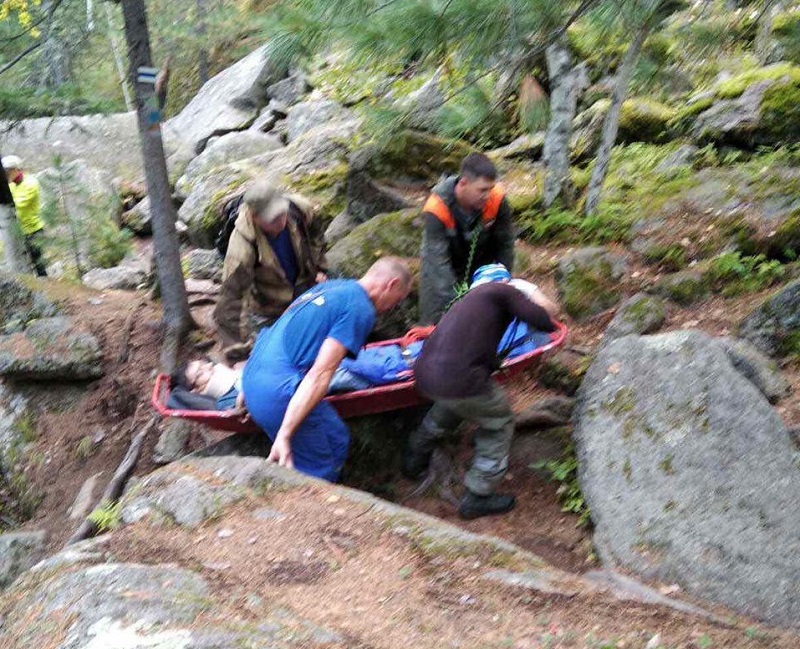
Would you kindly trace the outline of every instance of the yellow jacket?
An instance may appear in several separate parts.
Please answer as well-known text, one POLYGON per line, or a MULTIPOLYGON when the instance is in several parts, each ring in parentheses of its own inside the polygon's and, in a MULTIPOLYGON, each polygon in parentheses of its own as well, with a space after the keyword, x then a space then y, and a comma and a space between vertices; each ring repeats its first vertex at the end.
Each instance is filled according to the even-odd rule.
POLYGON ((13 200, 15 205, 17 217, 23 234, 29 235, 43 229, 43 224, 39 216, 40 208, 39 192, 40 190, 38 181, 33 176, 23 175, 22 181, 18 183, 10 182, 9 184, 13 200))

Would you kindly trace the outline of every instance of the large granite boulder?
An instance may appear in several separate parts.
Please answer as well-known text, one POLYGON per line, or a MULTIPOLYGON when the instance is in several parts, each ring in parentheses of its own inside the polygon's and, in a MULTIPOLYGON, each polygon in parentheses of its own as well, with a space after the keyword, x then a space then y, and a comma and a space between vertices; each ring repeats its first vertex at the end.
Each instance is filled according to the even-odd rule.
POLYGON ((38 562, 44 555, 45 531, 35 531, 33 532, 19 532, 0 534, 0 589, 8 587, 18 576, 38 562))
MULTIPOLYGON (((132 112, 119 114, 54 117, 32 119, 13 122, 0 121, 0 150, 21 156, 30 171, 34 172, 51 166, 56 156, 68 161, 83 159, 91 167, 105 170, 113 175, 133 180, 143 177, 142 155, 136 115, 132 112)), ((175 146, 168 138, 164 145, 169 154, 175 146)))
POLYGON ((120 220, 121 225, 127 228, 135 234, 142 236, 148 236, 152 234, 152 217, 149 196, 145 196, 130 209, 122 213, 120 220))
POLYGON ((296 104, 289 109, 286 118, 285 129, 288 143, 293 142, 306 133, 318 127, 332 123, 352 120, 354 116, 351 112, 333 100, 321 98, 310 98, 309 100, 296 104))
POLYGON ((192 249, 182 257, 182 263, 185 268, 185 276, 190 279, 221 281, 223 261, 222 257, 216 249, 192 249))
POLYGON ((176 192, 180 195, 186 196, 200 179, 214 168, 239 160, 278 150, 283 146, 280 140, 275 136, 254 131, 231 132, 212 140, 202 153, 191 161, 186 170, 176 184, 176 192))
MULTIPOLYGON (((492 646, 497 637, 498 611, 504 612, 503 638, 535 639, 549 632, 565 639, 586 633, 586 616, 565 614, 555 629, 549 619, 536 621, 530 598, 553 605, 588 606, 597 637, 623 636, 643 646, 645 638, 635 620, 626 623, 625 612, 633 600, 639 613, 656 615, 670 631, 669 641, 690 642, 702 632, 715 632, 714 639, 745 647, 744 630, 751 620, 727 622, 732 628, 711 625, 709 613, 608 569, 581 575, 564 572, 509 542, 467 530, 354 489, 327 483, 276 466, 262 458, 213 457, 185 459, 159 470, 129 488, 122 505, 123 512, 134 500, 176 506, 174 486, 184 477, 200 488, 200 500, 228 488, 243 496, 234 503, 217 502, 210 517, 199 526, 177 525, 156 510, 103 536, 68 547, 27 570, 1 597, 0 645, 9 649, 52 646, 62 649, 178 649, 383 647, 387 638, 400 639, 392 644, 432 649, 444 646, 492 646), (453 625, 453 614, 470 625, 453 625), (410 610, 416 624, 407 623, 410 610)), ((194 497, 190 488, 182 488, 181 497, 188 501, 194 497)))
POLYGON ((0 376, 15 379, 42 381, 61 381, 93 379, 102 376, 102 352, 94 335, 76 328, 67 317, 55 317, 38 319, 29 324, 24 332, 0 336, 0 376))
POLYGON ((42 170, 37 176, 41 189, 41 208, 43 212, 66 211, 69 216, 82 222, 89 217, 101 217, 116 221, 121 211, 121 203, 110 172, 104 168, 92 166, 85 159, 76 159, 42 170))
POLYGON ((247 128, 256 117, 260 108, 267 103, 266 90, 263 86, 266 79, 270 83, 279 80, 272 76, 266 58, 267 46, 264 45, 207 81, 192 100, 179 114, 165 122, 164 130, 176 139, 189 145, 196 154, 202 152, 210 137, 247 128), (243 95, 247 96, 246 100, 242 99, 243 95))
POLYGON ((83 284, 95 290, 107 290, 111 289, 120 290, 135 290, 147 282, 148 276, 148 270, 139 266, 127 265, 121 265, 109 268, 95 268, 83 275, 82 280, 83 284))
POLYGON ((277 184, 304 195, 321 207, 320 197, 330 200, 336 197, 335 185, 345 176, 348 145, 359 126, 359 122, 355 120, 348 122, 337 122, 313 129, 283 149, 240 160, 214 169, 194 186, 178 212, 179 219, 189 227, 190 240, 196 245, 210 248, 219 229, 220 210, 225 199, 239 191, 243 191, 248 183, 256 179, 277 184))
POLYGON ((693 330, 652 336, 628 336, 611 342, 601 350, 584 379, 574 417, 580 483, 596 527, 595 544, 605 565, 623 566, 649 578, 675 581, 688 591, 777 624, 796 625, 800 617, 800 600, 793 595, 800 578, 800 521, 794 513, 800 494, 799 454, 777 414, 756 387, 735 368, 722 346, 711 337, 693 330))
POLYGON ((800 280, 790 283, 768 298, 743 319, 739 327, 739 336, 749 341, 764 353, 776 357, 800 352, 800 280))
POLYGON ((90 166, 85 160, 73 160, 46 169, 37 175, 41 188, 41 208, 43 214, 49 214, 47 234, 55 239, 57 245, 46 248, 49 260, 74 264, 74 250, 76 242, 83 269, 112 265, 124 257, 127 237, 118 230, 122 205, 111 175, 107 170, 90 166))

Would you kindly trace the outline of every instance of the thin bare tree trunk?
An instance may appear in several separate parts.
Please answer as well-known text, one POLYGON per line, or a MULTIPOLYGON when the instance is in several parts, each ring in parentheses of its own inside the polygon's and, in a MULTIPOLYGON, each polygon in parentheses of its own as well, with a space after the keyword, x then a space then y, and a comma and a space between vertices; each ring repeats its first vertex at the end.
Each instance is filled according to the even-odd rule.
POLYGON ((769 44, 772 33, 773 25, 773 17, 776 9, 780 3, 776 0, 765 0, 757 25, 757 31, 754 46, 754 50, 760 64, 765 66, 769 53, 769 44))
POLYGON ((131 97, 118 42, 115 34, 116 28, 113 22, 112 17, 111 10, 108 2, 104 2, 103 5, 105 10, 108 28, 109 39, 113 55, 127 111, 133 111, 135 108, 131 97))
POLYGON ((8 181, 5 171, 0 162, 0 241, 2 242, 6 265, 9 271, 16 273, 23 273, 32 272, 25 256, 17 223, 15 208, 8 181))
MULTIPOLYGON (((196 0, 197 17, 196 15, 197 25, 196 23, 198 40, 201 44, 205 42, 207 29, 206 20, 206 0, 196 0)), ((201 85, 206 83, 209 78, 208 51, 202 44, 198 52, 198 74, 201 85)))
POLYGON ((180 343, 193 324, 189 309, 187 296, 181 267, 179 243, 175 226, 176 212, 172 202, 160 126, 160 111, 156 97, 154 84, 139 82, 137 78, 140 67, 153 68, 144 0, 122 0, 122 4, 129 61, 129 78, 136 91, 137 114, 147 186, 151 204, 153 237, 158 278, 161 290, 165 335, 160 362, 163 370, 170 371, 174 368, 180 343))
POLYGON ((47 25, 43 39, 43 47, 42 52, 45 62, 44 76, 42 80, 42 86, 50 88, 58 88, 65 83, 70 80, 70 70, 69 52, 56 27, 56 19, 53 2, 44 2, 43 9, 48 16, 47 25))
POLYGON ((572 125, 577 108, 577 100, 583 84, 583 68, 579 66, 573 67, 566 39, 563 35, 546 49, 546 58, 550 83, 550 116, 545 137, 543 153, 543 160, 545 164, 544 199, 545 205, 549 207, 559 198, 566 199, 570 193, 569 156, 572 125))
POLYGON ((607 175, 612 149, 615 143, 619 127, 619 118, 622 105, 627 95, 629 85, 635 65, 642 47, 651 29, 651 24, 649 21, 640 27, 624 56, 622 63, 618 72, 609 108, 604 120, 602 136, 588 190, 585 208, 585 214, 589 216, 593 215, 599 203, 604 183, 607 175))

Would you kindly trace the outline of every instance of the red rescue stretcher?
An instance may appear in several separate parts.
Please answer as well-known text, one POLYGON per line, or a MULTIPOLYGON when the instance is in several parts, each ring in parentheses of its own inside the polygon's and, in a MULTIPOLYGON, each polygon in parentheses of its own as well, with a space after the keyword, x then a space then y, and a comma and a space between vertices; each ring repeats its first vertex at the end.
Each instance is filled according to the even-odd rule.
MULTIPOLYGON (((343 419, 403 409, 425 403, 427 399, 418 393, 413 379, 366 389, 328 396, 325 400, 333 405, 343 419)), ((255 432, 259 430, 252 420, 230 410, 205 410, 171 409, 166 406, 169 395, 169 374, 159 374, 156 380, 152 396, 152 403, 156 411, 164 417, 174 417, 202 423, 214 429, 235 432, 255 432)), ((501 385, 506 383, 539 359, 545 353, 561 345, 567 336, 567 326, 557 322, 557 329, 550 334, 550 342, 529 352, 505 361, 494 376, 501 385)), ((402 338, 372 343, 368 347, 396 344, 403 346, 427 336, 432 331, 432 327, 413 329, 402 338)))

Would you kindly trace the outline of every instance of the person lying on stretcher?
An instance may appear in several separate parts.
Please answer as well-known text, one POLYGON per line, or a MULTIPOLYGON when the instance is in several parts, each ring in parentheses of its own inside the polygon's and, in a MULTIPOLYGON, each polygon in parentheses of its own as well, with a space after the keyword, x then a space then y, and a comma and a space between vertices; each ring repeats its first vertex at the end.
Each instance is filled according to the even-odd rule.
MULTIPOLYGON (((224 410, 243 407, 241 395, 241 377, 246 362, 237 363, 233 368, 207 359, 197 359, 181 365, 170 377, 171 393, 167 405, 171 408, 205 410, 224 410)), ((329 389, 329 394, 348 392, 409 380, 413 377, 413 364, 422 349, 423 341, 417 341, 404 346, 399 344, 364 347, 355 359, 345 358, 334 374, 329 389)), ((529 330, 525 323, 513 320, 498 347, 498 356, 503 360, 527 353, 549 342, 550 334, 529 330)), ((482 267, 475 274, 476 279, 470 288, 492 281, 508 282, 527 295, 529 299, 543 308, 553 317, 557 315, 558 306, 544 295, 535 284, 519 279, 509 279, 508 272, 499 263, 482 267)))

